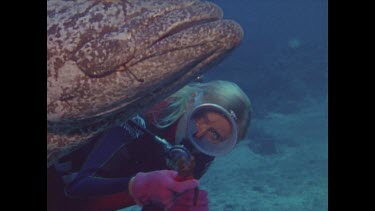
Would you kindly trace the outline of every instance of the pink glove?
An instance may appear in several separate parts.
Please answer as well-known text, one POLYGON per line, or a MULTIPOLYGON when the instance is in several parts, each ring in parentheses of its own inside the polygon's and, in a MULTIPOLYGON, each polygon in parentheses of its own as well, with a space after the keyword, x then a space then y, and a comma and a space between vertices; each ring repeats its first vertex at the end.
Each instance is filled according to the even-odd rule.
POLYGON ((178 173, 172 170, 161 170, 145 173, 141 172, 136 174, 134 178, 130 181, 129 188, 129 192, 133 197, 135 201, 139 206, 143 206, 149 204, 154 204, 168 208, 172 206, 176 195, 190 189, 193 189, 198 186, 198 181, 195 179, 188 180, 179 182, 175 180, 178 173))
POLYGON ((199 190, 196 206, 193 205, 194 201, 194 195, 195 191, 193 190, 188 190, 188 191, 179 196, 176 200, 172 207, 167 210, 170 211, 208 211, 208 203, 207 192, 204 190, 199 190))

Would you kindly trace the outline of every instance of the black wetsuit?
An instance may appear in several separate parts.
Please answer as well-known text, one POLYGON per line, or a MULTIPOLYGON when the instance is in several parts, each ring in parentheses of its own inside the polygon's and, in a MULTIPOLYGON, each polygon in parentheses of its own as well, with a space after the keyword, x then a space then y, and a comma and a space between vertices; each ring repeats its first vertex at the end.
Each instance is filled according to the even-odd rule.
MULTIPOLYGON (((61 162, 71 162, 71 172, 76 171, 74 179, 65 186, 60 178, 60 174, 53 168, 48 169, 48 210, 82 210, 89 209, 87 204, 92 204, 97 201, 102 197, 108 197, 108 210, 119 209, 126 205, 111 203, 111 194, 123 192, 127 192, 130 179, 138 172, 147 172, 167 169, 166 160, 162 146, 154 141, 150 134, 144 133, 136 138, 127 130, 119 126, 113 128, 90 141, 88 144, 72 154, 61 159, 61 162)), ((200 153, 193 154, 195 159, 194 178, 198 179, 203 175, 214 158, 200 153)), ((165 129, 160 129, 152 126, 151 124, 146 126, 149 130, 173 144, 178 121, 165 129)), ((186 146, 188 149, 192 146, 186 146)), ((101 207, 100 210, 105 210, 101 207)))

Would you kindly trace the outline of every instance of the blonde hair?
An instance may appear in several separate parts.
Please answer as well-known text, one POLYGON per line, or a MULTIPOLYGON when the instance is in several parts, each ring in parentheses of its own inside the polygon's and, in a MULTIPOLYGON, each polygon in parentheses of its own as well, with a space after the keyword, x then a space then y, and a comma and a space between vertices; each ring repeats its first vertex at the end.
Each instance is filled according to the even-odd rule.
POLYGON ((154 125, 160 128, 165 128, 172 124, 176 121, 184 114, 194 101, 194 97, 201 93, 201 97, 202 103, 213 103, 221 106, 229 111, 232 110, 235 114, 237 118, 236 122, 238 127, 239 134, 238 135, 238 140, 244 139, 250 124, 252 109, 250 100, 246 94, 241 90, 239 86, 232 82, 219 80, 217 80, 204 83, 192 83, 187 85, 166 99, 167 107, 160 110, 152 110, 148 113, 154 114, 152 113, 159 112, 158 118, 154 118, 154 125))

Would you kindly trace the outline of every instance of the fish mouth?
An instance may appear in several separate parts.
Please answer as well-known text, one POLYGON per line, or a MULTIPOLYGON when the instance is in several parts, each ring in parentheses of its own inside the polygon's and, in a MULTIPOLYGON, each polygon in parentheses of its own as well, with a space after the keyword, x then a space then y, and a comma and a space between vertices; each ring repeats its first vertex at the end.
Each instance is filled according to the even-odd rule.
POLYGON ((179 33, 189 28, 196 27, 196 26, 212 22, 217 21, 222 19, 219 17, 212 17, 212 18, 197 20, 183 23, 173 28, 169 31, 167 31, 165 35, 162 36, 151 44, 150 47, 159 42, 160 42, 166 38, 174 35, 175 34, 179 33))
MULTIPOLYGON (((158 38, 158 39, 153 41, 148 47, 138 54, 131 59, 122 64, 119 65, 113 70, 110 72, 118 72, 127 71, 132 74, 133 77, 138 81, 143 83, 145 80, 142 78, 137 76, 130 71, 131 67, 136 65, 137 63, 141 63, 146 61, 154 57, 160 57, 165 54, 184 49, 197 47, 199 45, 203 45, 205 42, 196 43, 198 42, 183 46, 177 46, 169 45, 168 47, 166 43, 179 42, 178 39, 173 39, 173 37, 179 34, 183 34, 186 31, 193 28, 197 28, 201 26, 208 28, 211 24, 217 22, 217 23, 226 22, 217 16, 216 18, 204 19, 188 22, 183 23, 175 27, 168 31, 163 35, 158 38)), ((94 77, 101 77, 111 73, 105 73, 102 75, 91 75, 94 77)), ((198 56, 196 60, 199 60, 198 56)))
MULTIPOLYGON (((147 104, 151 105, 181 88, 194 78, 200 75, 207 70, 206 66, 229 52, 240 43, 243 33, 241 26, 232 20, 223 19, 223 13, 220 7, 212 3, 196 1, 193 3, 165 11, 159 11, 142 16, 135 20, 141 23, 138 28, 134 29, 132 36, 128 36, 129 32, 125 26, 122 31, 115 32, 96 42, 102 42, 115 43, 115 50, 113 54, 104 59, 87 60, 85 45, 78 51, 74 58, 78 67, 92 82, 90 87, 81 86, 85 96, 66 98, 59 102, 70 109, 66 112, 60 114, 48 115, 47 124, 54 127, 78 125, 92 125, 92 122, 99 121, 114 114, 127 111, 129 104, 143 105, 147 104), (104 100, 96 95, 103 92, 103 86, 94 86, 103 82, 110 85, 105 87, 105 93, 110 93, 110 100, 104 100), (125 87, 124 84, 132 84, 125 87)), ((80 90, 74 90, 76 94, 80 90)))

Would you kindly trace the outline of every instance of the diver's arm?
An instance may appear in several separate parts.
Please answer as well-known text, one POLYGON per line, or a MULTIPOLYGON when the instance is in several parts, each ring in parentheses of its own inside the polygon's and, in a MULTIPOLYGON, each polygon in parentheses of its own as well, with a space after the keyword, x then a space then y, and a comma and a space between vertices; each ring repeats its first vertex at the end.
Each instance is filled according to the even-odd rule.
POLYGON ((82 197, 99 196, 111 194, 128 190, 128 184, 131 178, 132 177, 114 178, 103 178, 95 176, 95 173, 108 161, 112 158, 121 147, 126 147, 124 145, 134 138, 128 131, 121 127, 114 127, 109 131, 101 137, 99 138, 98 142, 90 154, 80 170, 74 180, 65 187, 65 192, 67 196, 74 197, 82 197))

